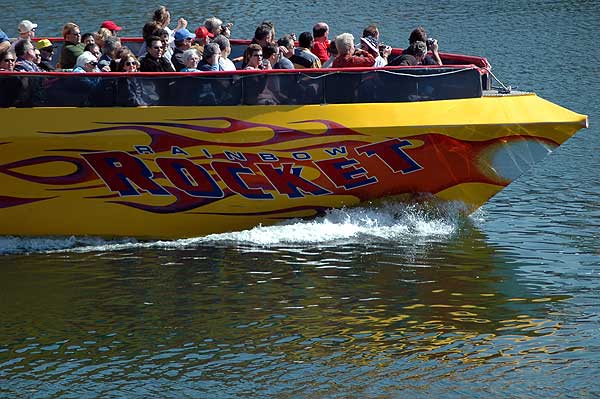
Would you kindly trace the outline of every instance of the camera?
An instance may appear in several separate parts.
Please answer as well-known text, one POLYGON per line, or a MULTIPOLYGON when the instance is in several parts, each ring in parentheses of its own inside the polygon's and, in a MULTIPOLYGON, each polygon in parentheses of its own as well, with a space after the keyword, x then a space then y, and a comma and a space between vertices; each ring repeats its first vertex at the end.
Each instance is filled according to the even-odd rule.
POLYGON ((437 39, 432 38, 428 38, 426 41, 426 45, 429 50, 433 45, 436 40, 437 39))
POLYGON ((221 26, 221 34, 227 36, 228 32, 229 34, 232 27, 233 27, 233 23, 231 22, 230 22, 226 24, 221 26))
POLYGON ((378 45, 379 54, 382 56, 384 56, 384 52, 389 49, 391 49, 391 47, 386 45, 382 43, 378 45))

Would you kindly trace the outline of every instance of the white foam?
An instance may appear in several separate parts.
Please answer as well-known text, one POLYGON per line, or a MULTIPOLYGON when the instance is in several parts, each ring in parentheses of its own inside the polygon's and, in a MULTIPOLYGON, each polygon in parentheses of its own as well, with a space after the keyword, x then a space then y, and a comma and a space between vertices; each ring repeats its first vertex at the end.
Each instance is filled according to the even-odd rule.
POLYGON ((336 245, 342 243, 363 243, 400 240, 426 240, 432 238, 437 239, 452 235, 458 229, 457 212, 449 211, 449 207, 440 208, 424 207, 399 203, 385 203, 376 207, 361 207, 331 210, 325 216, 309 220, 290 220, 274 226, 258 226, 250 230, 211 235, 202 237, 169 241, 151 241, 139 242, 134 239, 106 240, 97 238, 36 238, 0 237, 0 254, 43 252, 101 252, 131 249, 156 248, 173 249, 188 248, 200 245, 246 245, 263 247, 271 247, 296 245, 303 246, 336 245))

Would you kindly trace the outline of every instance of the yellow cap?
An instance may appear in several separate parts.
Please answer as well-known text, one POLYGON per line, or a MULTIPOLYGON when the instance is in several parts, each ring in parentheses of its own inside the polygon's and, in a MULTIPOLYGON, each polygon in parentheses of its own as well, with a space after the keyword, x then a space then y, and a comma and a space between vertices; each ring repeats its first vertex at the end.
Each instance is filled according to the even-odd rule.
POLYGON ((43 39, 38 41, 37 40, 36 47, 38 49, 44 49, 48 47, 54 47, 52 43, 49 39, 43 39))

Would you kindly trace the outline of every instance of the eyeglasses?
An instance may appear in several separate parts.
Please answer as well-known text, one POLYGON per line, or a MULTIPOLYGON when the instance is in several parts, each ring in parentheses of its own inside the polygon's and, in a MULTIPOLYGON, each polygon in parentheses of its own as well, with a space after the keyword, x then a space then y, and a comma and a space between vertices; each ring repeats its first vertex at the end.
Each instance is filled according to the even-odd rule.
POLYGON ((253 57, 263 57, 263 54, 261 53, 256 53, 251 56, 253 57))
POLYGON ((2 62, 8 62, 6 63, 12 62, 14 62, 12 63, 16 62, 16 60, 11 58, 9 59, 3 59, 2 62))
POLYGON ((125 66, 137 66, 137 63, 128 61, 128 62, 125 63, 125 66))
POLYGON ((98 65, 98 63, 94 61, 92 61, 88 63, 89 65, 94 66, 94 67, 98 65))
POLYGON ((160 50, 163 49, 163 46, 153 46, 152 49, 156 50, 160 50))

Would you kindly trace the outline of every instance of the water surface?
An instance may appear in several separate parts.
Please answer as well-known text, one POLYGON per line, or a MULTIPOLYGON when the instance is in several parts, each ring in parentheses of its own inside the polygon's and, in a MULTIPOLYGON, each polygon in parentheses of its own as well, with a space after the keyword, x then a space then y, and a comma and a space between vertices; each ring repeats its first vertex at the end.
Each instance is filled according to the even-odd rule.
MULTIPOLYGON (((215 14, 235 24, 236 37, 248 38, 261 20, 274 19, 279 33, 309 31, 315 21, 326 20, 334 33, 349 31, 358 37, 366 23, 378 22, 385 42, 404 46, 411 28, 423 24, 445 51, 483 55, 492 63, 494 73, 508 85, 537 92, 540 96, 589 116, 591 124, 469 218, 444 210, 397 205, 334 211, 321 219, 201 238, 163 242, 112 241, 83 237, 47 239, 0 238, 0 396, 10 398, 183 397, 237 398, 241 397, 412 398, 431 397, 576 398, 600 396, 599 364, 600 167, 597 93, 600 89, 600 54, 592 39, 600 35, 598 1, 462 2, 329 2, 254 2, 208 1, 198 4, 173 0, 169 5, 174 17, 185 16, 194 28, 206 17, 215 14)), ((124 36, 137 35, 156 3, 115 1, 104 3, 84 1, 77 4, 23 1, 4 5, 0 28, 14 37, 18 21, 26 17, 40 24, 37 36, 59 36, 62 24, 73 19, 86 31, 94 30, 107 18, 125 26, 124 36)))

